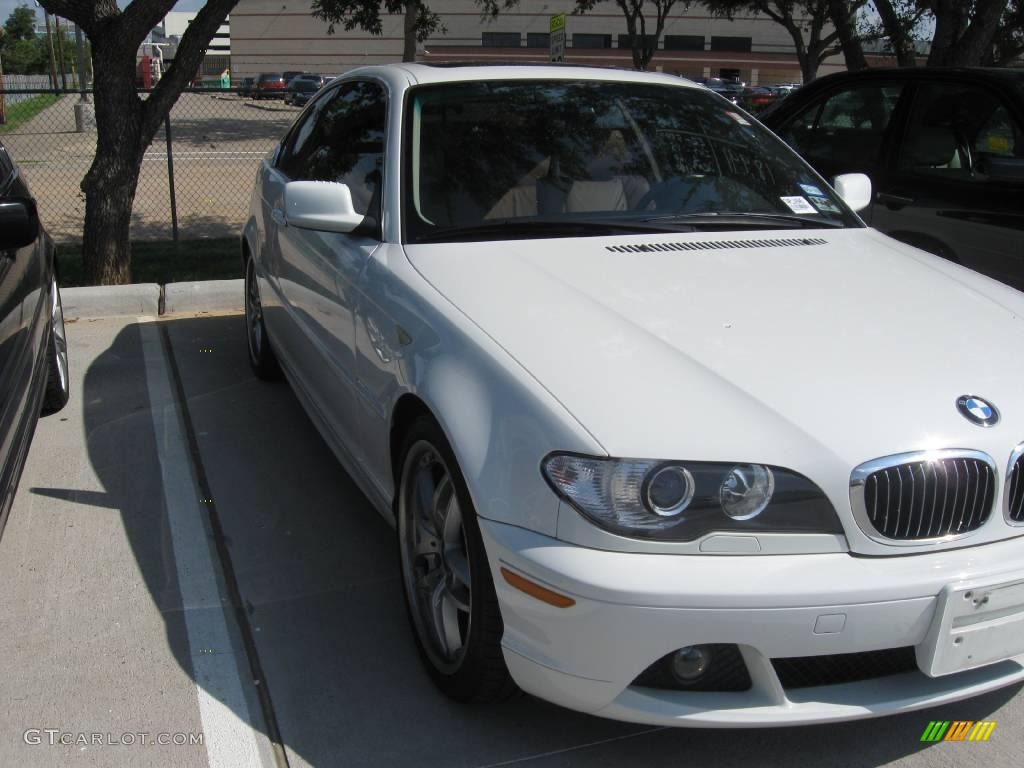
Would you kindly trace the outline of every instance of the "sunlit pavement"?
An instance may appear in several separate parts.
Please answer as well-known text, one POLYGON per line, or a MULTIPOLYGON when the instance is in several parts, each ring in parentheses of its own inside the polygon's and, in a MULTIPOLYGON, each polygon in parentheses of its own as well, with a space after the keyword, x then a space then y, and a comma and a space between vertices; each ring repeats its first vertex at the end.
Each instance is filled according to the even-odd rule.
POLYGON ((285 384, 265 384, 252 378, 245 357, 243 321, 236 315, 81 321, 68 326, 73 381, 72 402, 62 413, 41 420, 0 549, 0 766, 465 766, 896 765, 949 766, 981 761, 987 766, 1018 766, 1024 739, 1024 708, 1018 687, 923 713, 830 726, 738 731, 651 729, 579 715, 524 696, 502 705, 475 709, 453 704, 436 692, 419 666, 402 605, 393 533, 344 474, 285 384), (919 738, 930 720, 995 720, 998 724, 987 743, 922 743, 919 738), (202 733, 202 744, 152 744, 156 739, 193 741, 202 733))

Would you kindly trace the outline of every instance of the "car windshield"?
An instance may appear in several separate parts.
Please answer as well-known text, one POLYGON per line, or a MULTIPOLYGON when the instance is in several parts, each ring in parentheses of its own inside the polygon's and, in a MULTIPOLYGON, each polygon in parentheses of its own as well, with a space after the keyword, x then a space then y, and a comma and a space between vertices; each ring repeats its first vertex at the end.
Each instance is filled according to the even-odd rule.
POLYGON ((293 82, 292 85, 293 89, 300 92, 309 92, 311 93, 319 90, 320 86, 319 81, 314 81, 301 79, 293 82))
POLYGON ((719 216, 718 228, 738 229, 787 226, 860 226, 859 221, 800 158, 748 115, 699 87, 595 81, 536 80, 475 82, 420 86, 411 91, 405 139, 405 221, 407 241, 435 240, 468 228, 484 232, 477 239, 499 239, 502 221, 522 230, 544 223, 544 235, 558 236, 552 222, 567 221, 566 234, 579 234, 582 224, 684 221, 701 226, 719 216))

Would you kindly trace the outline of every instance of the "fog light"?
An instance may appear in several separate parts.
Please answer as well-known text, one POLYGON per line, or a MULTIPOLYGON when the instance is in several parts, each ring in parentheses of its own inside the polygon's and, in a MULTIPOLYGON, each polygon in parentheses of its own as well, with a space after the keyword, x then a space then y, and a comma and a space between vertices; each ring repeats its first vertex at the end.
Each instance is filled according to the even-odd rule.
POLYGON ((711 650, 705 646, 687 646, 676 651, 672 658, 671 665, 672 674, 681 682, 685 683, 694 681, 703 675, 711 664, 712 656, 711 650))

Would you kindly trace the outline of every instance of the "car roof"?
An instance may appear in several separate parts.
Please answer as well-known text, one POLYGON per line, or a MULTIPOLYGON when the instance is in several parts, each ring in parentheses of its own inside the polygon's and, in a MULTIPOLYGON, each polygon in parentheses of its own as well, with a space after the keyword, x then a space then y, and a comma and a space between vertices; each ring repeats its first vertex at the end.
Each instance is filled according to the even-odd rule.
POLYGON ((397 63, 362 67, 348 71, 341 79, 364 76, 376 76, 398 85, 403 84, 407 86, 426 84, 505 80, 543 79, 582 80, 667 84, 696 88, 700 86, 688 80, 672 75, 615 68, 572 65, 549 65, 494 63, 469 63, 453 65, 443 65, 416 63, 397 63))

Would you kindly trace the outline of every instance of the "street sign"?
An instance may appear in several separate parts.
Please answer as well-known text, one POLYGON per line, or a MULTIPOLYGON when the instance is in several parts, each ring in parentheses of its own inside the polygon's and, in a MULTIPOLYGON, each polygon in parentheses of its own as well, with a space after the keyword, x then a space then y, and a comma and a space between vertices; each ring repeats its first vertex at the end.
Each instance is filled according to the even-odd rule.
POLYGON ((565 30, 566 22, 566 18, 565 14, 550 16, 549 24, 550 60, 553 63, 564 63, 565 59, 565 49, 566 35, 565 30))

